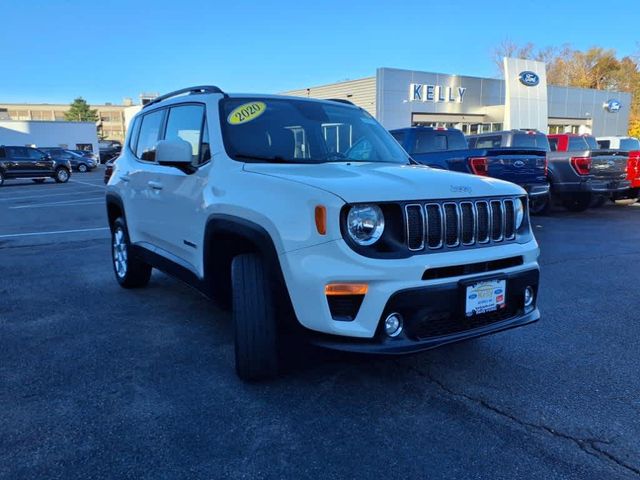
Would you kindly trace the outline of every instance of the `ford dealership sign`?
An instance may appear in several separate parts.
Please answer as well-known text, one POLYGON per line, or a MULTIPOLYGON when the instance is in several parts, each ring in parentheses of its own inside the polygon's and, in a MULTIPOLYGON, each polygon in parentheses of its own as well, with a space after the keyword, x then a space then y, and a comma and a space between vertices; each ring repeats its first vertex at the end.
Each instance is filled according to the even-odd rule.
POLYGON ((619 100, 611 99, 604 103, 604 109, 611 113, 616 113, 620 110, 622 106, 619 100))
POLYGON ((539 76, 535 72, 529 71, 524 71, 519 74, 519 81, 524 85, 529 87, 533 87, 538 85, 540 81, 539 76))

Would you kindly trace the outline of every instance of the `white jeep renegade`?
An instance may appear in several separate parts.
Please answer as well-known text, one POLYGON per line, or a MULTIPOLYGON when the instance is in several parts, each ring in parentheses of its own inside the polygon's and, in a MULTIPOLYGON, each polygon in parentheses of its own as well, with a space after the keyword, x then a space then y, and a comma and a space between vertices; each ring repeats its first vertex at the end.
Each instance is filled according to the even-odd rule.
POLYGON ((145 106, 132 122, 124 146, 107 187, 107 207, 112 236, 113 265, 116 279, 124 288, 145 286, 154 267, 188 282, 213 299, 232 307, 237 373, 246 380, 275 375, 282 330, 303 332, 318 345, 357 352, 388 353, 414 352, 531 323, 540 318, 536 303, 539 279, 538 246, 530 228, 526 194, 519 186, 490 178, 439 170, 416 164, 385 129, 367 112, 345 101, 258 95, 228 95, 213 86, 187 88, 161 97, 145 106))

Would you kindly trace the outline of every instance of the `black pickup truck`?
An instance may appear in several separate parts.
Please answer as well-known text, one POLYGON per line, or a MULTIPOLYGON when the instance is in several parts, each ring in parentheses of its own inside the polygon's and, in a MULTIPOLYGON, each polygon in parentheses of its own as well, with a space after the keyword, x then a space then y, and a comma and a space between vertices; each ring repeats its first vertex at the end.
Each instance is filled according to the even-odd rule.
POLYGON ((538 213, 546 209, 549 201, 549 185, 546 175, 547 162, 546 157, 549 145, 545 135, 539 132, 512 131, 498 132, 469 138, 469 144, 460 130, 428 127, 413 127, 393 130, 390 132, 410 155, 413 159, 422 164, 437 168, 493 177, 515 183, 523 187, 529 193, 531 213, 538 213))

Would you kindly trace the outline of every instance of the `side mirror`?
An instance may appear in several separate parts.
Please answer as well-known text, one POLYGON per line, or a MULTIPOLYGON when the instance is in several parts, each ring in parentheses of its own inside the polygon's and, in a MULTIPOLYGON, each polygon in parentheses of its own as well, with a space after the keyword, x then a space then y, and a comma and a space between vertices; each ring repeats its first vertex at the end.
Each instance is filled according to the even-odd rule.
POLYGON ((180 168, 191 166, 193 158, 192 153, 192 147, 190 143, 184 140, 177 138, 179 139, 161 140, 157 142, 155 150, 155 159, 159 165, 174 166, 180 168))

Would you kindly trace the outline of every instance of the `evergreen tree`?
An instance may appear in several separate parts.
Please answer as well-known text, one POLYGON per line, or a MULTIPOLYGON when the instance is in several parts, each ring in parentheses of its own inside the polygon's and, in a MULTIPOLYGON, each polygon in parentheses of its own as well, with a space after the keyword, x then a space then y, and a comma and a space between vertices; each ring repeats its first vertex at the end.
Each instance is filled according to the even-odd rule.
POLYGON ((82 122, 80 121, 89 122, 97 122, 98 120, 97 109, 91 109, 87 102, 81 97, 77 97, 70 106, 69 110, 65 114, 65 119, 68 121, 82 122))

